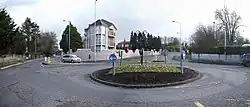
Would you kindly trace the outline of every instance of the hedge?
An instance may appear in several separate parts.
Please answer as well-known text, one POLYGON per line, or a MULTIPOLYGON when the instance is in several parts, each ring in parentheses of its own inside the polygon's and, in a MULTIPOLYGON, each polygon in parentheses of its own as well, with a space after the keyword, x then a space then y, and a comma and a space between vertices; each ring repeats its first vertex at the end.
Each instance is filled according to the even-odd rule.
MULTIPOLYGON (((167 46, 167 49, 171 52, 180 52, 180 45, 177 45, 173 46, 167 46)), ((183 50, 185 47, 182 47, 183 50)))
MULTIPOLYGON (((193 53, 200 54, 224 54, 224 47, 216 47, 212 48, 208 48, 210 49, 202 48, 191 48, 191 52, 193 53)), ((250 47, 226 47, 226 54, 229 55, 241 55, 245 53, 250 53, 250 47)))

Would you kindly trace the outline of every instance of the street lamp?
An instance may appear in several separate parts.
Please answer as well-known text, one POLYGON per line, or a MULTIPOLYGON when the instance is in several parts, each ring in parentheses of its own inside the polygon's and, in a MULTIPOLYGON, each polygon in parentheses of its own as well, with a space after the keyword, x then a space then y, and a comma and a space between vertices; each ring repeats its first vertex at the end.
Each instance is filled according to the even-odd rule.
POLYGON ((96 35, 97 37, 96 32, 97 32, 96 29, 96 6, 97 0, 95 0, 94 13, 94 61, 96 61, 96 35))
POLYGON ((62 21, 65 22, 67 21, 69 24, 69 30, 68 34, 69 32, 68 36, 69 35, 68 39, 69 43, 68 46, 69 44, 69 55, 70 53, 70 26, 71 28, 70 24, 71 26, 71 22, 67 20, 64 20, 62 21))
MULTIPOLYGON (((180 38, 180 55, 182 55, 182 38, 181 27, 181 23, 178 21, 171 21, 174 23, 178 23, 180 27, 180 32, 179 30, 180 38)), ((182 63, 183 65, 183 61, 182 58, 180 62, 181 67, 181 71, 183 74, 183 68, 182 63)))

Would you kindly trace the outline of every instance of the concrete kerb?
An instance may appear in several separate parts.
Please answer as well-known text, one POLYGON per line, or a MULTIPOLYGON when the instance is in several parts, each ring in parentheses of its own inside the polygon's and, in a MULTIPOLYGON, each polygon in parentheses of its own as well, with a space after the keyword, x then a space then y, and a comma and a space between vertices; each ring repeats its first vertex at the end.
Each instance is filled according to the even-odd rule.
MULTIPOLYGON (((115 87, 130 88, 153 88, 164 87, 173 86, 189 83, 195 81, 202 78, 203 76, 203 74, 195 70, 193 70, 199 74, 195 77, 187 80, 175 82, 174 83, 158 84, 141 84, 137 85, 131 84, 123 84, 112 82, 107 81, 103 80, 100 79, 96 77, 96 73, 102 71, 100 70, 105 70, 103 69, 96 71, 90 74, 90 78, 95 81, 103 84, 115 87)), ((111 69, 110 67, 109 69, 111 69)))
POLYGON ((41 60, 41 58, 37 58, 37 59, 28 60, 23 62, 20 62, 13 64, 3 67, 0 68, 2 70, 13 67, 18 66, 23 64, 28 63, 32 61, 39 60, 41 60))
POLYGON ((85 65, 98 64, 104 64, 102 63, 65 63, 53 64, 41 63, 42 66, 47 68, 58 67, 62 67, 75 66, 81 66, 85 65))

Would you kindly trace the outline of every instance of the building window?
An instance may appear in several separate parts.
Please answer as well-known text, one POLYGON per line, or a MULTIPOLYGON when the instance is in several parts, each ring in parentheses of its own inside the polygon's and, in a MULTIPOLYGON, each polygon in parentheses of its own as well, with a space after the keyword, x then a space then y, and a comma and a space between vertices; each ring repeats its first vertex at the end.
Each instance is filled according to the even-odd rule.
POLYGON ((108 45, 111 46, 115 46, 115 43, 114 38, 108 38, 108 45))
POLYGON ((104 34, 102 37, 102 44, 104 44, 105 46, 106 42, 106 38, 104 34))
POLYGON ((99 44, 97 45, 101 44, 101 36, 102 35, 98 34, 96 36, 96 44, 99 44))
POLYGON ((99 38, 96 39, 96 44, 100 45, 101 43, 101 39, 99 38))
POLYGON ((96 52, 100 52, 101 50, 101 46, 96 46, 96 52))

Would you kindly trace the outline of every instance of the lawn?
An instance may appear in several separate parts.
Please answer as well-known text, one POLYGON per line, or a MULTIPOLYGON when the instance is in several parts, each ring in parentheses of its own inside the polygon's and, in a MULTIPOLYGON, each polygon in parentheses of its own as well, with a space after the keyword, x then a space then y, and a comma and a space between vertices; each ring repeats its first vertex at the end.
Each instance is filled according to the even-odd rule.
POLYGON ((174 66, 167 65, 161 64, 146 64, 142 65, 138 64, 124 64, 124 65, 116 67, 116 73, 134 72, 172 72, 177 73, 181 72, 180 69, 174 66))

